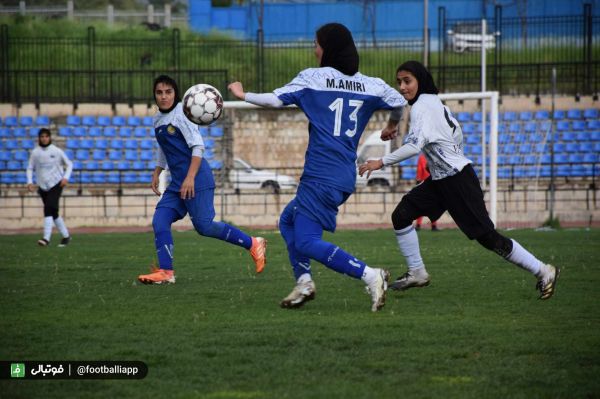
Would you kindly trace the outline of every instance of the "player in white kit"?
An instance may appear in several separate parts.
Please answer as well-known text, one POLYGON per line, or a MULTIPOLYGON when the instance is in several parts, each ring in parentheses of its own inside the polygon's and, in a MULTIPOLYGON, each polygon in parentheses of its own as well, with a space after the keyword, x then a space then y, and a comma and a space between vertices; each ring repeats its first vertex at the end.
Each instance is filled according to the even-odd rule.
POLYGON ((38 240, 38 245, 45 247, 49 245, 54 224, 62 235, 62 240, 58 246, 63 247, 69 244, 71 237, 63 219, 59 215, 59 201, 63 189, 68 183, 72 170, 72 163, 63 151, 52 143, 50 129, 43 128, 38 131, 38 146, 31 153, 26 173, 27 175, 27 186, 29 191, 33 192, 35 188, 33 181, 33 173, 35 170, 36 176, 36 182, 38 186, 38 193, 42 199, 44 206, 44 226, 42 239, 38 240))
MULTIPOLYGON (((416 61, 408 61, 398 68, 396 74, 400 92, 412 107, 410 114, 411 126, 400 148, 378 160, 371 160, 359 166, 359 171, 361 175, 397 163, 423 152, 428 161, 430 176, 404 196, 392 214, 392 220, 399 247, 407 262, 408 271, 389 286, 393 289, 400 290, 429 285, 430 279, 420 254, 418 238, 412 223, 419 216, 426 215, 431 220, 436 220, 447 210, 460 229, 471 239, 475 239, 484 247, 495 252, 510 262, 532 273, 537 279, 537 288, 540 292, 539 299, 548 299, 553 295, 556 281, 560 270, 539 260, 517 242, 498 233, 486 210, 483 193, 471 162, 463 153, 463 137, 461 127, 437 95, 438 91, 430 74, 424 66, 416 61)), ((397 132, 389 130, 382 132, 382 140, 390 140, 397 132)))

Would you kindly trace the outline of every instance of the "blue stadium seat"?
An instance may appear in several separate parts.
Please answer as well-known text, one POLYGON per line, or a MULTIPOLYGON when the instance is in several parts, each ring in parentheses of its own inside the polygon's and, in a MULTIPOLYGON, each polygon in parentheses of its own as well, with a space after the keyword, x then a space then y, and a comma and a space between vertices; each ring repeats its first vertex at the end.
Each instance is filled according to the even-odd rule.
POLYGON ((13 150, 19 148, 18 141, 19 140, 11 139, 7 139, 9 140, 5 140, 5 148, 13 150))
POLYGON ((92 183, 92 174, 89 172, 81 172, 80 175, 81 177, 80 182, 84 184, 88 184, 92 183))
POLYGON ((205 148, 210 149, 214 148, 214 140, 212 139, 206 139, 205 138, 204 143, 205 148))
POLYGON ((528 137, 526 134, 522 133, 516 133, 513 137, 513 142, 516 143, 522 143, 527 141, 528 137))
POLYGON ((117 161, 122 159, 122 152, 118 150, 114 150, 114 149, 109 151, 109 160, 113 161, 117 161))
POLYGON ((116 168, 118 170, 126 170, 130 169, 130 162, 128 161, 123 160, 118 162, 117 161, 116 168))
POLYGON ((115 149, 123 149, 123 140, 119 139, 112 139, 110 142, 110 148, 115 149))
POLYGON ((561 120, 563 121, 558 121, 556 124, 556 130, 559 131, 566 131, 570 129, 570 122, 567 120, 561 120))
POLYGON ((120 173, 118 172, 116 172, 112 171, 114 172, 109 172, 107 179, 107 182, 112 184, 116 184, 120 183, 120 173))
POLYGON ((547 120, 550 118, 550 114, 549 111, 545 110, 539 110, 535 112, 534 119, 537 120, 547 120))
POLYGON ((22 150, 18 150, 14 152, 13 153, 13 160, 24 161, 28 161, 29 155, 28 151, 22 150))
POLYGON ((457 120, 462 123, 471 121, 471 114, 468 112, 458 112, 457 116, 457 120))
POLYGON ((89 158, 89 152, 88 150, 80 149, 76 151, 75 156, 76 159, 81 161, 88 160, 89 158))
POLYGON ((550 130, 552 127, 552 122, 547 120, 540 122, 539 129, 540 131, 545 134, 550 131, 550 130))
POLYGON ((106 137, 116 137, 116 130, 115 128, 111 126, 108 126, 104 128, 103 132, 103 136, 106 137))
POLYGON ((516 146, 513 144, 504 144, 502 148, 502 153, 505 154, 512 154, 516 152, 516 146))
POLYGON ((129 149, 125 151, 125 159, 129 161, 134 161, 138 159, 137 151, 129 149))
MULTIPOLYGON (((499 123, 498 126, 498 132, 501 133, 506 133, 509 131, 504 123, 499 123)), ((477 132, 481 132, 482 130, 479 125, 478 127, 477 125, 477 132)))
POLYGON ((149 128, 148 131, 148 135, 151 137, 155 137, 155 130, 153 128, 149 128))
POLYGON ((208 137, 209 135, 209 130, 208 128, 203 126, 199 126, 199 131, 202 137, 208 137))
POLYGON ((581 177, 586 175, 586 169, 584 165, 580 164, 575 164, 571 166, 570 176, 573 177, 581 177))
POLYGON ((590 140, 595 142, 600 141, 600 130, 598 131, 594 131, 590 133, 590 140))
POLYGON ((517 133, 521 132, 521 127, 520 123, 516 122, 511 122, 509 126, 509 132, 513 133, 517 133))
POLYGON ((140 148, 146 150, 152 150, 154 147, 155 140, 145 139, 139 143, 140 148))
POLYGON ((95 160, 99 161, 101 160, 105 160, 107 157, 106 151, 101 149, 94 149, 92 155, 92 159, 95 160))
POLYGON ((84 165, 84 169, 89 170, 95 170, 99 169, 99 165, 97 161, 87 161, 84 165))
POLYGON ((589 153, 593 152, 594 148, 593 147, 593 143, 589 141, 579 141, 579 152, 585 153, 589 153))
POLYGON ((530 121, 532 118, 532 112, 528 111, 523 111, 519 113, 519 120, 524 121, 530 121))
POLYGON ((596 130, 600 129, 600 120, 588 120, 586 123, 586 129, 589 130, 596 130))
POLYGON ((572 129, 575 131, 580 131, 585 130, 586 126, 586 122, 583 120, 574 120, 572 124, 572 129))
POLYGON ((554 143, 553 146, 554 153, 560 153, 565 151, 565 144, 563 143, 557 142, 559 143, 554 143))
POLYGON ((66 142, 66 148, 71 149, 79 149, 80 147, 80 140, 78 139, 67 139, 66 142))
POLYGON ((94 148, 94 140, 85 138, 87 139, 81 139, 80 142, 80 148, 85 149, 89 149, 87 150, 94 148))
POLYGON ((582 110, 578 109, 569 109, 567 112, 567 118, 570 119, 581 119, 582 117, 582 110))
POLYGON ((19 120, 19 125, 24 127, 28 127, 32 125, 33 125, 33 118, 30 116, 21 116, 19 120))
POLYGON ((562 164, 560 165, 558 165, 556 172, 556 176, 563 177, 569 177, 571 174, 571 169, 570 165, 562 164))
POLYGON ((151 116, 144 116, 142 120, 142 124, 145 126, 153 127, 153 117, 151 116))
POLYGON ((141 122, 139 117, 135 116, 129 116, 127 119, 127 124, 130 126, 135 127, 140 126, 141 122))
POLYGON ((132 129, 129 127, 124 127, 126 126, 119 128, 119 136, 125 138, 131 137, 132 133, 132 129))
POLYGON ((50 118, 46 115, 40 115, 36 117, 35 123, 37 126, 46 127, 50 125, 50 118))
POLYGON ((558 120, 565 119, 566 115, 566 112, 563 110, 555 110, 553 116, 555 120, 558 120))
POLYGON ((584 155, 583 153, 583 158, 582 162, 587 163, 594 163, 598 162, 600 157, 598 153, 585 153, 584 155))
POLYGON ((103 135, 103 130, 101 127, 97 126, 92 126, 94 127, 90 127, 88 132, 88 136, 93 137, 99 137, 103 135))
POLYGON ((475 111, 472 116, 472 120, 475 122, 481 122, 482 120, 482 113, 478 111, 475 111))
POLYGON ((142 171, 139 175, 138 179, 139 183, 151 183, 152 179, 152 177, 151 173, 143 172, 142 171))
POLYGON ((530 134, 528 138, 528 141, 532 143, 538 143, 542 141, 543 140, 543 136, 541 134, 537 133, 532 133, 534 134, 530 134))
POLYGON ((74 159, 73 161, 72 159, 73 169, 74 170, 81 170, 83 167, 83 163, 81 161, 74 159))
POLYGON ((498 177, 502 179, 506 179, 511 177, 511 168, 505 167, 500 167, 498 170, 498 177))
POLYGON ((72 131, 74 137, 83 137, 87 135, 87 128, 86 128, 82 126, 76 126, 78 127, 74 127, 72 131))
POLYGON ((75 115, 68 115, 66 119, 66 123, 69 125, 74 126, 79 126, 81 123, 81 119, 79 116, 75 115))
POLYGON ((138 146, 138 140, 132 139, 129 139, 125 140, 125 148, 131 150, 137 150, 138 146))
POLYGON ((522 161, 521 157, 522 156, 514 154, 516 155, 510 155, 508 159, 508 164, 511 165, 518 165, 522 163, 521 161, 522 161))
POLYGON ((147 132, 145 127, 139 126, 134 129, 134 137, 142 138, 147 136, 147 132))
POLYGON ((523 163, 526 164, 530 165, 537 164, 538 160, 538 158, 536 155, 530 154, 529 155, 525 155, 523 159, 523 163))
POLYGON ((131 168, 135 170, 144 170, 146 167, 146 163, 138 160, 139 161, 136 161, 132 162, 131 168))
POLYGON ((213 151, 209 149, 206 149, 203 154, 203 157, 207 159, 208 160, 212 159, 214 155, 213 151))
POLYGON ((536 132, 537 128, 537 123, 533 121, 529 121, 525 123, 524 127, 524 131, 528 133, 532 133, 536 132))
POLYGON ((583 117, 586 119, 596 119, 600 118, 600 110, 597 108, 592 108, 590 109, 585 109, 583 113, 583 117))
POLYGON ((104 127, 112 125, 111 124, 111 118, 108 116, 98 116, 97 121, 97 125, 100 126, 104 127))
POLYGON ((12 156, 10 151, 4 150, 0 150, 0 161, 5 161, 3 162, 10 161, 12 157, 12 156))
POLYGON ((67 126, 60 126, 58 129, 59 136, 68 137, 72 136, 72 131, 71 127, 67 126))
POLYGON ((92 126, 96 125, 96 120, 95 116, 87 115, 85 116, 83 116, 82 119, 81 124, 85 126, 92 126))
POLYGON ((211 169, 221 169, 223 166, 223 162, 219 160, 213 160, 209 162, 211 169))
POLYGON ((6 167, 9 170, 21 170, 22 168, 22 162, 20 161, 12 160, 7 162, 6 167))
POLYGON ((107 178, 105 173, 103 172, 95 172, 92 176, 92 183, 97 184, 103 184, 107 183, 107 178))
POLYGON ((127 184, 131 184, 139 182, 138 181, 138 174, 135 172, 125 172, 123 178, 123 182, 127 184))
POLYGON ((564 131, 560 136, 560 138, 561 140, 566 142, 571 141, 575 141, 576 139, 576 135, 574 132, 570 131, 564 131))
POLYGON ((509 134, 503 133, 504 134, 500 134, 498 138, 498 142, 501 144, 506 144, 510 142, 511 141, 511 137, 509 134))
POLYGON ((475 132, 475 124, 471 123, 466 123, 461 125, 462 127, 463 134, 467 134, 467 135, 475 132))
POLYGON ((531 153, 532 149, 532 145, 529 143, 524 143, 519 146, 519 153, 522 154, 527 154, 531 153))
POLYGON ((585 142, 591 140, 591 136, 589 132, 585 131, 581 131, 576 134, 576 141, 581 142, 585 142))
POLYGON ((0 138, 6 138, 11 136, 11 133, 10 128, 3 127, 1 128, 0 129, 0 138))
POLYGON ((105 159, 100 165, 100 169, 105 170, 113 170, 114 168, 114 163, 110 161, 106 161, 105 159))
POLYGON ((68 159, 72 160, 74 157, 74 151, 71 149, 65 149, 64 152, 68 159))
POLYGON ((18 138, 27 136, 27 132, 25 128, 21 127, 16 127, 12 129, 12 136, 18 138))
POLYGON ((569 161, 568 155, 564 153, 557 153, 559 154, 555 154, 555 163, 561 164, 568 163, 569 161))
POLYGON ((569 153, 574 153, 579 151, 579 143, 575 142, 570 142, 565 144, 565 151, 569 153))
POLYGON ((481 136, 477 135, 468 135, 470 136, 466 136, 465 142, 468 144, 479 144, 481 141, 481 136))
POLYGON ((112 118, 112 125, 117 126, 124 126, 126 121, 125 122, 125 118, 123 116, 117 115, 112 118))
POLYGON ((413 167, 403 167, 402 170, 402 179, 414 180, 416 177, 416 169, 413 167))
POLYGON ((5 168, 6 170, 6 161, 0 161, 0 171, 4 170, 5 168))
POLYGON ((517 166, 513 169, 514 173, 514 177, 517 178, 524 178, 528 176, 528 173, 530 168, 529 167, 521 166, 517 166))
POLYGON ((108 147, 108 141, 105 139, 97 139, 94 141, 94 145, 96 149, 107 149, 108 147))
POLYGON ((38 127, 32 127, 28 129, 28 133, 29 137, 38 137, 38 135, 40 128, 38 127))
POLYGON ((222 127, 218 126, 214 126, 210 128, 210 135, 213 137, 221 137, 224 135, 224 131, 222 127))
POLYGON ((152 160, 147 162, 147 169, 152 170, 154 170, 156 166, 156 161, 154 160, 152 160))
POLYGON ((517 120, 517 116, 516 112, 511 111, 507 111, 502 114, 502 119, 503 121, 512 122, 517 120))
POLYGON ((9 127, 14 127, 18 126, 18 118, 15 116, 7 116, 4 121, 4 126, 9 127))
POLYGON ((583 162, 583 154, 575 153, 568 155, 568 161, 571 163, 579 163, 583 162))
POLYGON ((21 148, 26 149, 33 149, 35 146, 34 141, 29 139, 22 139, 21 142, 21 148))
POLYGON ((481 155, 482 153, 482 146, 478 144, 479 145, 473 145, 471 148, 471 152, 469 153, 476 155, 481 155))
POLYGON ((142 150, 140 154, 140 155, 139 159, 143 161, 150 161, 154 159, 155 158, 154 153, 150 150, 142 150))

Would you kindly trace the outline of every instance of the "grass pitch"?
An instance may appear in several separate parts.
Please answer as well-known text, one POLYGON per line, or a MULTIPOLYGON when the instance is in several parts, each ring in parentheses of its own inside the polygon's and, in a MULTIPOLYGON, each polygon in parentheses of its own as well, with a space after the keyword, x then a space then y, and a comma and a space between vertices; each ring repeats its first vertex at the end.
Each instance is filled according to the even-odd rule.
MULTIPOLYGON (((136 275, 146 272, 154 257, 152 234, 114 234, 76 235, 68 248, 51 248, 36 248, 37 235, 0 236, 0 297, 2 301, 0 360, 141 360, 149 366, 148 376, 142 380, 0 380, 0 397, 50 397, 291 398, 600 398, 600 263, 600 230, 566 230, 550 232, 514 231, 506 233, 542 259, 563 269, 554 298, 548 301, 538 301, 534 278, 454 231, 448 230, 439 233, 419 232, 424 260, 432 277, 431 286, 402 293, 390 292, 384 310, 373 315, 362 283, 313 264, 318 297, 299 310, 280 310, 278 303, 292 288, 293 280, 282 238, 275 232, 262 233, 269 239, 267 267, 262 275, 255 276, 250 256, 239 248, 189 232, 174 232, 177 284, 169 286, 146 286, 136 283, 136 275)), ((343 231, 325 237, 374 266, 390 268, 394 278, 405 270, 391 230, 375 231, 343 231)))

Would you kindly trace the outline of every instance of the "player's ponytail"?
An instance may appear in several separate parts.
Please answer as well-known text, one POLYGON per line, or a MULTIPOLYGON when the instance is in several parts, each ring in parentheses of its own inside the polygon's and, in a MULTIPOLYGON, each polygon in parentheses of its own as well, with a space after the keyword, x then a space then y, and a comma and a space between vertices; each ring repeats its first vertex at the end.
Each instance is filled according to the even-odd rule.
POLYGON ((359 62, 359 56, 351 33, 344 25, 337 23, 329 23, 319 28, 316 33, 316 37, 319 44, 323 50, 323 55, 321 59, 321 67, 332 67, 345 74, 351 76, 358 72, 359 62))

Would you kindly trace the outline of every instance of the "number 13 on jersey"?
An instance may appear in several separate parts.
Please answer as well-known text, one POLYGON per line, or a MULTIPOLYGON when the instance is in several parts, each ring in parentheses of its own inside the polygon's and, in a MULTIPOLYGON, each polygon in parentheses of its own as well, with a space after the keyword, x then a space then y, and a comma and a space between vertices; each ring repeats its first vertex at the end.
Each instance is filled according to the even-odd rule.
MULTIPOLYGON (((342 127, 342 117, 344 105, 344 98, 337 98, 329 105, 329 109, 335 113, 334 132, 334 136, 340 136, 342 127)), ((350 123, 353 123, 353 128, 345 130, 345 135, 349 137, 353 137, 356 133, 357 127, 357 117, 359 110, 363 104, 363 101, 359 100, 348 100, 348 106, 353 108, 353 109, 349 116, 350 123)))

